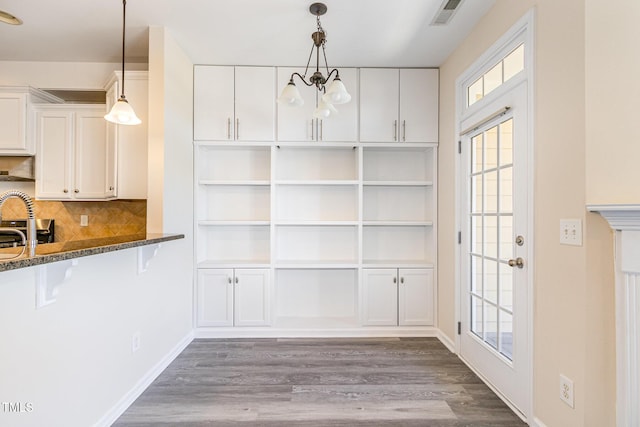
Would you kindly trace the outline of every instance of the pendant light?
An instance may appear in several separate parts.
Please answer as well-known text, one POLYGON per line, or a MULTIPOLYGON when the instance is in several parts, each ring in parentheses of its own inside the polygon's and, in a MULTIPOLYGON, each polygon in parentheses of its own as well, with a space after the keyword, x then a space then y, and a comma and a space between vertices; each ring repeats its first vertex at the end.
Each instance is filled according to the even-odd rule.
POLYGON ((303 75, 296 72, 292 74, 288 83, 283 90, 278 100, 278 103, 289 106, 295 107, 303 105, 304 101, 294 82, 295 75, 307 86, 315 86, 322 95, 314 112, 314 117, 324 119, 338 113, 334 105, 348 103, 351 98, 340 78, 338 69, 332 69, 330 72, 327 64, 325 48, 326 38, 326 34, 321 25, 320 16, 324 15, 327 10, 327 6, 322 3, 313 3, 309 9, 310 13, 316 16, 317 26, 317 31, 312 34, 313 43, 307 64, 303 75), (315 72, 310 76, 308 82, 306 77, 314 50, 316 50, 316 63, 315 72), (320 52, 320 48, 322 48, 322 56, 324 60, 324 67, 327 73, 325 78, 320 70, 321 63, 320 52), (336 75, 330 85, 326 87, 327 83, 334 74, 336 75))
POLYGON ((108 121, 118 124, 129 125, 136 125, 141 123, 141 121, 136 115, 133 109, 126 99, 124 91, 125 81, 125 39, 126 17, 126 0, 123 0, 123 18, 122 41, 122 72, 121 93, 119 98, 110 111, 104 118, 108 121))

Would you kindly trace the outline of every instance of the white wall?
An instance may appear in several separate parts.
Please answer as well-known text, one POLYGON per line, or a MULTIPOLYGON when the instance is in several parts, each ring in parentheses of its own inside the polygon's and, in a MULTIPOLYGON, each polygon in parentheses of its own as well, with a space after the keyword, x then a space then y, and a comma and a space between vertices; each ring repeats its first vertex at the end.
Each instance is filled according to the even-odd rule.
POLYGON ((191 334, 191 281, 176 265, 176 253, 183 240, 164 243, 144 274, 137 276, 137 248, 82 258, 73 269, 71 279, 60 287, 57 302, 39 309, 35 309, 35 267, 0 273, 0 334, 2 341, 0 348, 0 402, 32 403, 33 411, 29 413, 10 413, 0 410, 0 426, 45 426, 86 427, 94 424, 104 416, 160 361, 191 334), (132 337, 137 331, 141 337, 141 348, 135 353, 131 352, 132 337))

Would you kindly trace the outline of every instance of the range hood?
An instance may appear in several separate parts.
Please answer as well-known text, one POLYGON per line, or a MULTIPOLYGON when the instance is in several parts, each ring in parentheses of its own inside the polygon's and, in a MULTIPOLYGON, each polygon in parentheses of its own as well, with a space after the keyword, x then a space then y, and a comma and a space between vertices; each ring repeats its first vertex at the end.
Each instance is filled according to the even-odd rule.
POLYGON ((34 156, 27 157, 11 156, 0 156, 0 181, 35 181, 34 166, 34 156))

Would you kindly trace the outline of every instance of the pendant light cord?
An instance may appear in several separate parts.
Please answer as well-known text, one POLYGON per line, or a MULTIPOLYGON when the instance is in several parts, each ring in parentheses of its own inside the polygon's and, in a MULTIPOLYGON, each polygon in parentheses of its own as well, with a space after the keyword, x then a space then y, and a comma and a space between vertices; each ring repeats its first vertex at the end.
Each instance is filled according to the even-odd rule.
POLYGON ((123 0, 123 17, 122 40, 122 75, 121 94, 121 98, 125 98, 124 93, 125 93, 124 89, 125 75, 124 77, 125 71, 125 39, 126 17, 126 0, 123 0))

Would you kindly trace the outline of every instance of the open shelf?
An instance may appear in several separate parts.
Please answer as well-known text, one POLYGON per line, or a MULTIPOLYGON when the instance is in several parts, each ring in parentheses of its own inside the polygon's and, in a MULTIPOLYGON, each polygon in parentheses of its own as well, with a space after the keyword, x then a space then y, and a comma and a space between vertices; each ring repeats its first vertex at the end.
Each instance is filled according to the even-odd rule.
POLYGON ((374 226, 383 227, 381 226, 398 227, 419 226, 428 227, 433 226, 433 221, 414 221, 392 220, 380 220, 378 221, 362 221, 363 226, 369 226, 376 227, 374 226))
POLYGON ((202 180, 198 181, 198 185, 209 186, 270 186, 271 182, 268 180, 202 180))
POLYGON ((275 152, 277 165, 275 176, 276 182, 287 181, 354 181, 358 180, 358 151, 349 146, 345 147, 330 146, 314 147, 303 147, 283 146, 275 152))
POLYGON ((199 182, 220 182, 225 181, 263 182, 271 180, 271 146, 243 145, 239 146, 235 145, 199 145, 196 159, 199 182))
POLYGON ((316 263, 338 262, 345 263, 357 263, 358 255, 358 228, 354 225, 307 225, 277 226, 275 234, 275 241, 276 249, 275 260, 276 264, 303 263, 311 264, 316 263))
POLYGON ((236 226, 259 225, 266 226, 270 225, 270 221, 254 220, 202 220, 198 221, 198 226, 236 226))
POLYGON ((252 185, 218 185, 214 186, 203 186, 198 189, 197 218, 202 221, 206 220, 217 221, 269 221, 270 217, 271 195, 270 186, 252 185))
POLYGON ((401 262, 420 265, 433 263, 435 259, 435 252, 433 238, 434 232, 432 227, 408 225, 404 226, 384 226, 363 226, 363 238, 362 245, 363 259, 365 263, 377 263, 384 262, 390 264, 401 262))
POLYGON ((410 187, 414 186, 419 187, 428 187, 433 186, 433 181, 380 181, 370 180, 368 181, 363 181, 363 186, 378 186, 401 187, 410 187))
POLYGON ((197 263, 221 263, 228 264, 232 262, 255 264, 261 264, 270 259, 270 226, 266 225, 244 224, 239 223, 234 225, 221 224, 213 226, 209 225, 198 225, 197 256, 197 263))
POLYGON ((308 222, 339 221, 358 221, 358 186, 354 185, 343 186, 325 185, 309 185, 305 186, 291 185, 277 186, 275 198, 275 215, 278 223, 283 222, 308 222))

